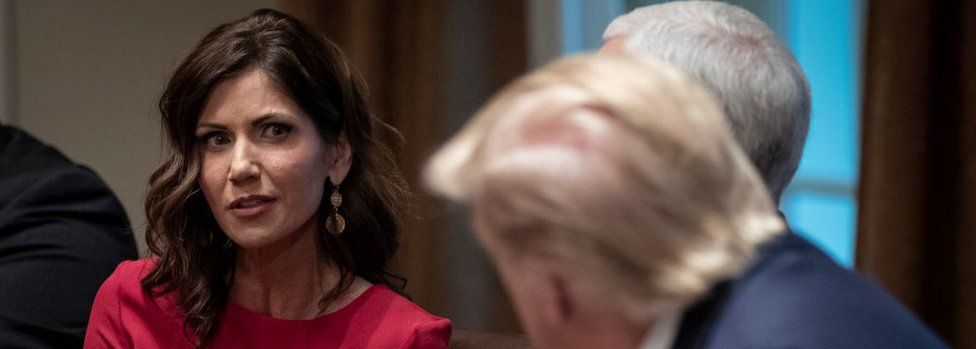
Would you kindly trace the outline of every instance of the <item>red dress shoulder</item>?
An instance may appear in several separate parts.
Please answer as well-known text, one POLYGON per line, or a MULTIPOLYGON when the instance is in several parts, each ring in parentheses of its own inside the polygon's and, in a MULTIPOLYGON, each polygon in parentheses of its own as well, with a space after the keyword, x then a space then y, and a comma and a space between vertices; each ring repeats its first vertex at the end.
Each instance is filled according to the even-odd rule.
MULTIPOLYGON (((218 329, 210 348, 447 348, 452 326, 449 320, 428 314, 418 306, 384 286, 374 285, 352 302, 339 310, 310 320, 284 320, 261 315, 229 302, 221 315, 218 329)), ((195 336, 183 332, 182 317, 172 294, 154 297, 143 291, 139 281, 151 270, 154 261, 150 259, 122 262, 99 290, 94 303, 85 339, 85 348, 192 348, 195 336)))

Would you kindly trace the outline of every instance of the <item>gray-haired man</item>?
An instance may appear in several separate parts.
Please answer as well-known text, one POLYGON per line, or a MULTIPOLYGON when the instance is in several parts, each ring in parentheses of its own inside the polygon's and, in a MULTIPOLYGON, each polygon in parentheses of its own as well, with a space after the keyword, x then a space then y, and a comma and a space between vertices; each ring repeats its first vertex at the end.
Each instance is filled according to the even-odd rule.
MULTIPOLYGON (((771 197, 777 204, 797 169, 809 125, 810 103, 809 86, 799 65, 782 40, 758 18, 744 9, 724 3, 705 1, 685 1, 642 7, 614 20, 604 32, 605 45, 600 51, 612 53, 650 54, 679 68, 709 89, 722 105, 729 126, 738 142, 761 174, 771 197)), ((795 234, 787 232, 760 247, 753 263, 745 273, 716 287, 710 295, 685 312, 673 348, 946 348, 944 344, 903 306, 880 287, 839 266, 814 246, 795 234)))

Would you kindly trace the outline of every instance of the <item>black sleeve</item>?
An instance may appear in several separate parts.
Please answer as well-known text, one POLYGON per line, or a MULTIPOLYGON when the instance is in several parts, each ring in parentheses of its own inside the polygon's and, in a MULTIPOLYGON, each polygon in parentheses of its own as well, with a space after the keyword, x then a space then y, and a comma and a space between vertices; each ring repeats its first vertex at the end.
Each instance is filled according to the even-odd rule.
POLYGON ((69 164, 40 171, 29 171, 26 175, 3 177, 0 186, 9 186, 5 192, 16 194, 0 199, 0 348, 80 348, 93 299, 99 287, 120 261, 138 257, 128 220, 118 200, 94 172, 82 166, 69 164), (14 190, 9 190, 11 185, 20 186, 14 190))

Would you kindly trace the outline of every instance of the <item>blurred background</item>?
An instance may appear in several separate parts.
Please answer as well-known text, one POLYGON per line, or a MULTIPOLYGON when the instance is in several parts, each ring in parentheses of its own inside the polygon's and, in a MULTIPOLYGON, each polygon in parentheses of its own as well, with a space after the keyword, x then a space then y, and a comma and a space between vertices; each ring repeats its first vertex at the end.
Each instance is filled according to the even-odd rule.
MULTIPOLYGON (((163 146, 156 102, 171 71, 205 33, 218 24, 242 17, 257 8, 270 7, 288 12, 320 30, 345 49, 370 86, 370 102, 378 114, 403 132, 404 142, 398 145, 400 165, 416 193, 394 270, 410 280, 406 291, 430 312, 453 319, 457 328, 509 333, 522 332, 488 261, 471 234, 465 209, 444 204, 423 194, 416 178, 424 160, 496 90, 526 71, 568 54, 591 51, 600 47, 603 28, 614 18, 638 6, 664 2, 641 0, 496 0, 428 1, 338 0, 130 1, 4 0, 0 2, 0 121, 23 128, 97 171, 121 199, 132 222, 141 251, 145 254, 143 201, 149 175, 160 162, 163 146)), ((813 102, 810 132, 798 174, 785 194, 781 208, 793 228, 827 251, 839 264, 865 272, 887 287, 953 345, 976 348, 976 343, 976 226, 976 116, 974 112, 976 69, 976 6, 970 1, 898 1, 838 0, 730 0, 763 18, 792 49, 811 83, 813 102)))

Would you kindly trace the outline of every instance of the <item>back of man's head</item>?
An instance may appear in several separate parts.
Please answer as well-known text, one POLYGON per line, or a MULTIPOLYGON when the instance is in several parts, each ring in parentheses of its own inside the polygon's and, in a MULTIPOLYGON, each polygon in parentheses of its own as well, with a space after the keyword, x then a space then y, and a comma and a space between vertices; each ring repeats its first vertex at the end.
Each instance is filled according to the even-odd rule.
POLYGON ((735 137, 760 172, 774 201, 778 203, 781 195, 795 173, 798 166, 809 123, 810 103, 809 87, 802 71, 795 59, 781 39, 756 16, 741 8, 724 3, 705 1, 688 1, 667 3, 639 8, 614 20, 603 34, 608 47, 621 45, 624 50, 631 52, 648 53, 676 66, 697 79, 720 101, 735 137))

